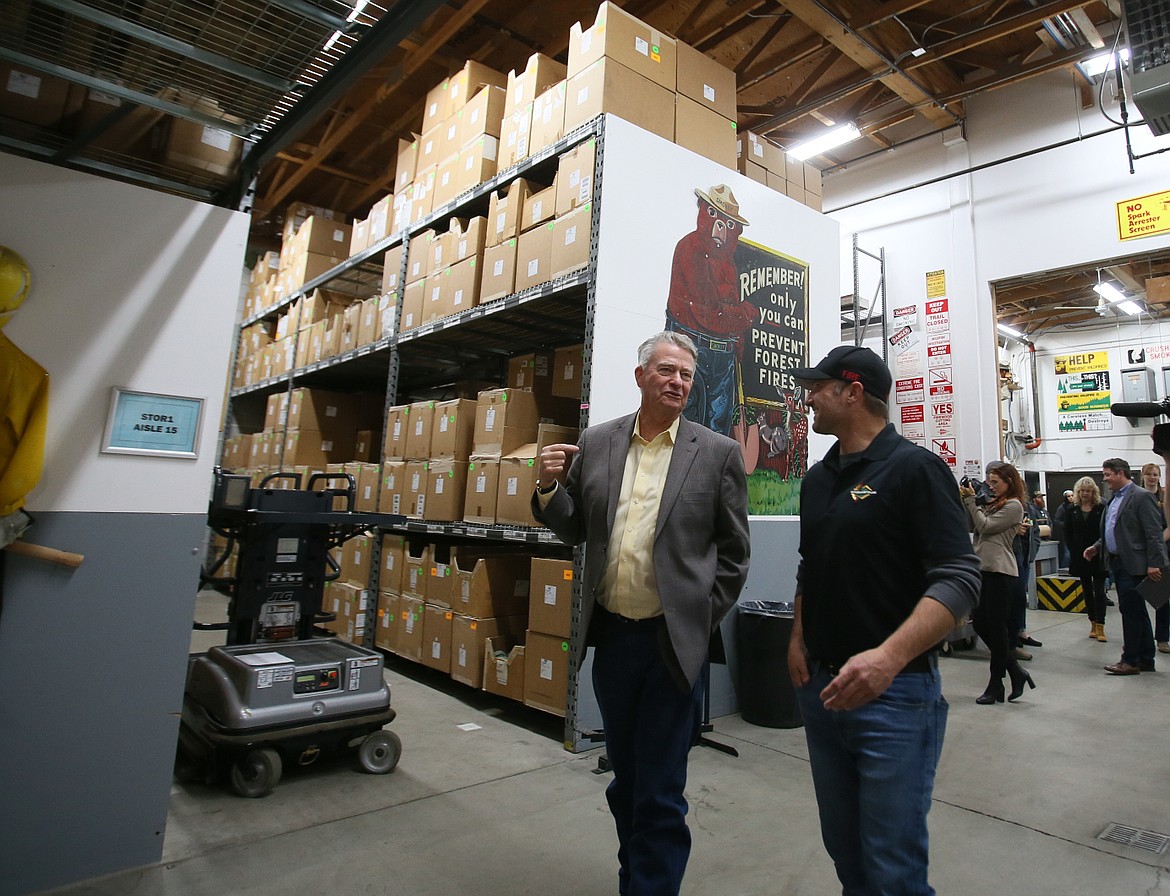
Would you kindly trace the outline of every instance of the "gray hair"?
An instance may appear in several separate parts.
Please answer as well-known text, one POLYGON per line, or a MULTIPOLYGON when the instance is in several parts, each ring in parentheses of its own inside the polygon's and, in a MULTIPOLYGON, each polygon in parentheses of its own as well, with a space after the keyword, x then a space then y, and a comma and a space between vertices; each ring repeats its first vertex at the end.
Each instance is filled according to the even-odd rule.
POLYGON ((638 363, 641 368, 646 369, 655 350, 659 345, 670 344, 681 348, 689 353, 693 360, 697 361, 697 349, 692 339, 683 333, 672 331, 662 331, 644 341, 638 348, 638 363))

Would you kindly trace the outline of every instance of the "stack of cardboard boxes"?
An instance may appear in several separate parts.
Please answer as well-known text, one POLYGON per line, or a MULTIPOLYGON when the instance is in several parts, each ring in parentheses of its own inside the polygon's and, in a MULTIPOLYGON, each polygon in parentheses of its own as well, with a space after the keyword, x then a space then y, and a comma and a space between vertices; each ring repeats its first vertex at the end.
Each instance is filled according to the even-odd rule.
POLYGON ((748 131, 744 131, 739 134, 737 146, 737 170, 750 178, 792 198, 819 212, 822 208, 821 192, 822 188, 821 170, 812 165, 788 157, 784 150, 767 138, 748 131))
POLYGON ((324 627, 343 639, 356 644, 364 643, 371 596, 369 586, 376 535, 366 533, 351 538, 333 553, 341 573, 336 580, 325 583, 322 608, 327 613, 331 614, 333 618, 323 623, 324 627))

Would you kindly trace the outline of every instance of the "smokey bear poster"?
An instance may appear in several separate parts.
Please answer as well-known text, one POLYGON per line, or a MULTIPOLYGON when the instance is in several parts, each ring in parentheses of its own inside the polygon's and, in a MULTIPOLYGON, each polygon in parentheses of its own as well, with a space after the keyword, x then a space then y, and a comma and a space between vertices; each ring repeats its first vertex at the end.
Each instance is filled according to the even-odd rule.
POLYGON ((684 416, 739 441, 748 476, 750 511, 754 514, 797 514, 800 481, 808 466, 808 427, 802 392, 787 371, 806 362, 808 355, 808 264, 745 238, 751 226, 749 210, 741 207, 730 187, 723 183, 695 188, 695 228, 678 240, 673 253, 666 313, 666 327, 690 335, 698 350, 695 378, 684 416))

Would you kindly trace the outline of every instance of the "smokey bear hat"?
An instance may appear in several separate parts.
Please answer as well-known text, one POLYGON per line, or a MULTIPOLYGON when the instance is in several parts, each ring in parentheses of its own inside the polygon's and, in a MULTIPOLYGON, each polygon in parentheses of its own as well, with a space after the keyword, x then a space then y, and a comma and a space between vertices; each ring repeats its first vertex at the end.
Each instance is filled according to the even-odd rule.
POLYGON ((790 369, 791 375, 798 381, 812 382, 832 379, 850 382, 860 382, 865 391, 884 402, 888 401, 892 383, 892 377, 888 367, 876 353, 867 347, 842 345, 835 348, 814 367, 790 369))

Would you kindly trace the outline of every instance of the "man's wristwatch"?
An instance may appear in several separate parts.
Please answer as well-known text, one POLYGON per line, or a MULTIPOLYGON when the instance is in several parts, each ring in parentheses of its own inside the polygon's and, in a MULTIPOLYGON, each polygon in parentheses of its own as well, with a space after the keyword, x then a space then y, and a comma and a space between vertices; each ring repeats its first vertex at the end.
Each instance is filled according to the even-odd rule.
POLYGON ((538 493, 542 495, 549 495, 557 486, 557 481, 555 480, 549 485, 546 487, 541 485, 539 479, 536 484, 538 493))

